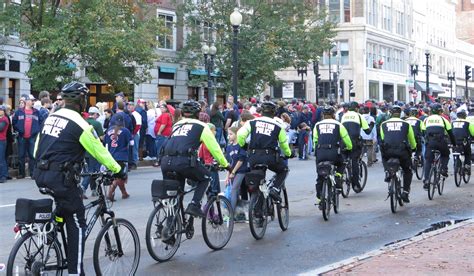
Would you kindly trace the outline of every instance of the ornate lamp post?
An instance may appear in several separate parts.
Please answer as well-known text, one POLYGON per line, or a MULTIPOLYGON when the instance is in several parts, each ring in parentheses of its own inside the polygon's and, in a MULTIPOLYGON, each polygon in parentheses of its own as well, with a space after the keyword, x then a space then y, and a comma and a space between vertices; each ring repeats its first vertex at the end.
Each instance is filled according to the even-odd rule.
POLYGON ((313 62, 313 70, 315 77, 315 86, 316 100, 316 104, 319 104, 319 94, 318 87, 320 82, 319 65, 320 58, 318 55, 315 60, 313 62))
POLYGON ((416 104, 415 90, 416 92, 415 85, 416 81, 416 77, 418 74, 418 64, 417 64, 414 62, 412 62, 410 66, 410 71, 411 75, 413 78, 413 89, 412 93, 413 95, 414 101, 416 104))
POLYGON ((455 82, 455 72, 448 71, 447 76, 447 77, 450 82, 450 95, 451 93, 450 98, 452 102, 453 99, 453 90, 452 85, 454 80, 455 82))
POLYGON ((297 74, 300 75, 301 75, 302 88, 304 97, 306 98, 306 89, 304 81, 304 75, 307 75, 307 66, 305 65, 304 67, 302 66, 298 68, 297 69, 297 74))
POLYGON ((427 96, 430 92, 429 87, 429 71, 430 67, 429 63, 430 59, 430 50, 428 49, 425 50, 426 62, 426 90, 427 96))
POLYGON ((211 74, 213 71, 214 61, 215 55, 217 51, 216 47, 212 44, 210 47, 206 44, 204 44, 201 49, 202 52, 204 56, 204 59, 205 69, 207 73, 208 90, 209 94, 208 96, 209 98, 209 102, 212 103, 214 102, 214 98, 213 83, 211 74))
POLYGON ((239 28, 242 22, 242 16, 240 12, 238 10, 236 7, 230 16, 230 22, 233 28, 233 32, 232 53, 232 92, 234 99, 235 102, 237 102, 238 96, 237 89, 238 67, 238 61, 237 57, 238 51, 238 42, 237 37, 239 30, 239 28))

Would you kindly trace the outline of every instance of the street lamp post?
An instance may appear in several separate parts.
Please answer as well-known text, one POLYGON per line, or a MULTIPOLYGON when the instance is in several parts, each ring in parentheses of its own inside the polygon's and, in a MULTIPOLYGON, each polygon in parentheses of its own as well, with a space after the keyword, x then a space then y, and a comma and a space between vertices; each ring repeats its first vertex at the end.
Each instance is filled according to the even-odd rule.
POLYGON ((302 88, 304 97, 306 98, 306 88, 304 82, 304 75, 307 75, 307 66, 305 65, 304 67, 302 66, 297 69, 297 74, 300 75, 301 75, 302 88))
POLYGON ((313 70, 315 77, 315 86, 316 100, 316 104, 319 104, 319 93, 318 88, 320 79, 319 68, 319 62, 320 58, 318 55, 315 60, 313 62, 313 70))
POLYGON ((448 71, 447 76, 447 77, 450 82, 450 92, 451 96, 450 94, 451 102, 453 99, 453 90, 452 85, 454 80, 455 82, 455 72, 448 71))
MULTIPOLYGON (((415 85, 416 81, 416 77, 418 74, 418 64, 415 63, 415 62, 412 62, 411 66, 410 64, 410 71, 411 75, 413 78, 413 89, 412 93, 414 94, 416 90, 415 85)), ((414 96, 414 102, 416 105, 416 99, 414 96)))
POLYGON ((429 49, 427 49, 425 50, 426 62, 426 91, 427 95, 428 95, 430 91, 429 88, 429 72, 430 64, 429 66, 430 53, 429 49))
POLYGON ((238 67, 238 62, 237 58, 238 50, 238 42, 237 37, 239 30, 240 25, 242 21, 242 16, 240 12, 238 10, 236 7, 230 16, 230 21, 233 28, 233 32, 232 53, 232 92, 234 99, 235 102, 237 102, 238 96, 237 89, 238 67))
POLYGON ((332 51, 330 48, 328 56, 329 58, 328 64, 329 76, 329 90, 328 97, 330 98, 332 94, 332 80, 331 61, 332 51))
POLYGON ((204 44, 201 49, 202 52, 204 56, 204 59, 205 69, 207 73, 208 91, 209 102, 212 103, 214 102, 214 97, 213 84, 212 79, 211 72, 213 72, 214 60, 215 55, 217 51, 217 48, 213 45, 210 46, 210 47, 206 44, 204 44))

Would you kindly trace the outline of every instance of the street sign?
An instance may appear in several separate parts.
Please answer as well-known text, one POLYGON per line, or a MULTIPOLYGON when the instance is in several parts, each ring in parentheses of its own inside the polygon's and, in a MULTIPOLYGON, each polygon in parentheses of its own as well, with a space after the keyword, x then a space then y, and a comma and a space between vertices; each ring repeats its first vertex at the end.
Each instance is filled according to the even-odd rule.
POLYGON ((294 98, 294 83, 292 82, 286 82, 288 83, 283 83, 282 88, 282 97, 285 98, 294 98))

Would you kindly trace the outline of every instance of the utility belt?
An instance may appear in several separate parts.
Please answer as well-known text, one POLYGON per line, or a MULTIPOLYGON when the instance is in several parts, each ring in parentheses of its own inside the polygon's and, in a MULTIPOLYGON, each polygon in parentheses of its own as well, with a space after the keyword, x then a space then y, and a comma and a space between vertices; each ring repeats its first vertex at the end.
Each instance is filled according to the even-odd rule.
POLYGON ((276 162, 280 157, 280 152, 278 149, 274 149, 270 148, 271 149, 250 149, 249 152, 252 155, 274 155, 276 162))
MULTIPOLYGON (((190 167, 196 167, 198 163, 198 155, 196 150, 190 149, 186 151, 181 151, 165 152, 163 156, 166 157, 185 157, 190 158, 190 167)), ((170 163, 171 161, 172 160, 167 161, 170 163)))
POLYGON ((62 172, 65 177, 65 186, 70 187, 77 186, 80 182, 80 174, 82 170, 82 163, 78 162, 66 162, 62 163, 58 162, 51 162, 48 160, 41 159, 36 162, 36 168, 43 171, 51 171, 62 172))
POLYGON ((438 142, 439 142, 445 139, 445 135, 441 133, 430 133, 426 135, 427 142, 433 141, 438 142))

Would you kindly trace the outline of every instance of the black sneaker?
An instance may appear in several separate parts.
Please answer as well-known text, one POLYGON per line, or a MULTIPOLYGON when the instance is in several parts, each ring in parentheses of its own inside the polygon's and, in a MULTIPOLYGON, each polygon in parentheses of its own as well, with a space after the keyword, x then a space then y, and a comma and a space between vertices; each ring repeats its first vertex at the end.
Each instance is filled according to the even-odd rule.
POLYGON ((428 190, 429 188, 430 183, 429 182, 428 180, 424 180, 423 183, 423 188, 424 190, 428 190))
POLYGON ((187 208, 186 207, 185 213, 191 215, 195 217, 204 217, 204 214, 201 209, 198 205, 194 203, 190 203, 187 208))
POLYGON ((401 197, 403 201, 403 202, 408 203, 410 202, 409 197, 409 193, 405 191, 404 191, 401 196, 401 197))
POLYGON ((386 171, 385 174, 384 182, 390 182, 391 178, 390 180, 390 176, 389 172, 386 171))
POLYGON ((275 187, 272 187, 270 190, 270 195, 275 202, 276 203, 281 203, 282 199, 280 195, 280 191, 275 187))
POLYGON ((441 170, 440 174, 445 177, 448 177, 448 171, 446 170, 441 170))

